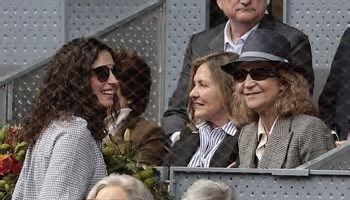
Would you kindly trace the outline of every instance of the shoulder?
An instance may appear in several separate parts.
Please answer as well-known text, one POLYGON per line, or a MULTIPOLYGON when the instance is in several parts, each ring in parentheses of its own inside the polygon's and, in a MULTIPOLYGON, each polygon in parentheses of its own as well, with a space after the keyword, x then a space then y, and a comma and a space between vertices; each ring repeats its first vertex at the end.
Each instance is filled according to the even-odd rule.
POLYGON ((322 124, 326 125, 325 124, 321 119, 314 116, 303 114, 299 114, 301 115, 297 115, 293 117, 293 123, 309 125, 310 124, 318 124, 322 125, 322 124))
POLYGON ((140 117, 140 119, 137 123, 135 127, 135 129, 152 130, 157 130, 164 133, 164 130, 160 126, 153 122, 147 120, 143 117, 140 117))
POLYGON ((343 35, 345 35, 342 37, 350 37, 350 27, 348 27, 345 31, 343 35))
POLYGON ((294 116, 292 120, 292 131, 296 134, 305 135, 309 137, 310 136, 324 135, 325 134, 330 135, 331 131, 324 122, 324 121, 314 116, 302 114, 300 115, 294 116))
POLYGON ((179 147, 182 148, 188 146, 196 146, 198 141, 199 144, 199 136, 198 132, 196 132, 192 130, 188 127, 183 128, 180 133, 180 138, 174 145, 174 147, 179 148, 179 147))
POLYGON ((94 140, 89 129, 87 127, 87 121, 79 117, 73 117, 66 119, 60 119, 53 121, 49 127, 44 131, 42 138, 42 142, 51 143, 49 146, 53 146, 57 143, 65 143, 66 145, 75 146, 87 146, 93 142, 94 140))
POLYGON ((73 117, 66 119, 60 119, 53 122, 52 125, 56 133, 70 133, 69 135, 73 137, 82 137, 91 136, 91 132, 90 131, 87 127, 87 122, 86 120, 79 117, 73 116, 73 117))
POLYGON ((208 42, 208 38, 212 38, 211 39, 217 36, 219 33, 224 32, 224 28, 226 23, 227 22, 222 23, 217 26, 207 30, 202 31, 198 33, 192 35, 192 37, 191 37, 193 41, 201 41, 206 40, 206 42, 208 42))
POLYGON ((271 16, 269 15, 265 15, 261 22, 261 25, 258 27, 261 28, 271 29, 280 34, 284 36, 292 43, 295 38, 297 37, 307 39, 307 35, 298 29, 294 27, 290 26, 275 19, 271 16))
POLYGON ((131 136, 136 138, 134 139, 140 140, 141 138, 158 137, 165 137, 165 133, 162 127, 158 126, 156 123, 148 121, 144 117, 140 117, 140 118, 132 129, 133 135, 131 136))
POLYGON ((257 122, 253 122, 249 124, 244 126, 240 129, 240 134, 241 136, 244 132, 245 135, 250 134, 256 134, 258 128, 258 124, 257 122))

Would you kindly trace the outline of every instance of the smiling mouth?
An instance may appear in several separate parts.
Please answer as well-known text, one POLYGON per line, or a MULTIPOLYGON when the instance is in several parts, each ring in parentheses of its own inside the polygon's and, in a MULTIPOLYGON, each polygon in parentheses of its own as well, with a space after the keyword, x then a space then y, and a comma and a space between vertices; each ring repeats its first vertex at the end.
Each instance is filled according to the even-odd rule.
POLYGON ((100 92, 104 95, 111 96, 115 95, 115 91, 113 90, 104 90, 100 92))
POLYGON ((259 92, 255 92, 251 93, 246 93, 243 95, 247 96, 250 96, 255 95, 261 93, 259 92))
POLYGON ((196 102, 194 102, 193 105, 193 107, 200 107, 204 105, 204 104, 196 102))

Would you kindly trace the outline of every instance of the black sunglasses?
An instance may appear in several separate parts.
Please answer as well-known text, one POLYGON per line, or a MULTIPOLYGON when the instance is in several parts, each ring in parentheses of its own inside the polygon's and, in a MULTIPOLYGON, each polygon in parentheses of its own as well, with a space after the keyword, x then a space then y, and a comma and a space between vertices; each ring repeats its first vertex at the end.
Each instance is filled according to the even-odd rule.
POLYGON ((274 77, 278 76, 278 73, 276 68, 254 68, 248 71, 244 69, 238 69, 233 72, 232 75, 234 79, 234 81, 238 82, 242 82, 246 80, 247 75, 249 74, 252 79, 258 81, 264 80, 270 77, 274 77))
POLYGON ((113 65, 112 68, 110 68, 104 65, 105 66, 99 66, 91 70, 95 73, 95 74, 97 78, 100 82, 106 82, 108 79, 110 75, 110 71, 111 71, 113 75, 114 75, 116 79, 119 72, 119 67, 118 69, 117 65, 113 65))

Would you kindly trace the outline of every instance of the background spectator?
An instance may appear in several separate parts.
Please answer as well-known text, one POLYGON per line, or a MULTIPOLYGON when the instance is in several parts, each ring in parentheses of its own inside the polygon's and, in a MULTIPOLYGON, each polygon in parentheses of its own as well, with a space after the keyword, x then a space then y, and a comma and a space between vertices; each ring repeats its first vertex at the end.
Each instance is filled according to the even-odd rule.
POLYGON ((209 180, 204 179, 200 179, 196 181, 195 181, 188 189, 184 195, 183 194, 182 200, 229 200, 233 200, 235 199, 232 192, 231 188, 225 184, 224 183, 216 182, 209 180))
POLYGON ((150 69, 146 62, 136 53, 129 53, 120 49, 115 51, 116 53, 116 64, 119 70, 117 76, 119 83, 117 94, 121 109, 116 114, 112 115, 107 119, 108 123, 108 130, 109 134, 105 141, 112 140, 116 142, 120 145, 124 145, 125 134, 129 134, 130 144, 140 151, 141 159, 140 161, 145 164, 149 164, 158 165, 162 163, 162 159, 166 153, 164 141, 165 134, 163 129, 154 123, 147 121, 141 114, 146 110, 149 99, 149 95, 151 86, 151 78, 150 69))
POLYGON ((153 200, 153 197, 144 184, 139 180, 129 175, 124 174, 120 175, 116 174, 112 174, 97 183, 90 192, 86 200, 116 200, 114 199, 121 200, 153 200))

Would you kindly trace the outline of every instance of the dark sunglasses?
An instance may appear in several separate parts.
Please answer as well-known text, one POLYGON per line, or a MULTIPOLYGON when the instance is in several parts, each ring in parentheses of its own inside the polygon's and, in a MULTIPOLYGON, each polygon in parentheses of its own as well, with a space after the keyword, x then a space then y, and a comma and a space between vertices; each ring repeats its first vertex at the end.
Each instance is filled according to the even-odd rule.
POLYGON ((254 68, 248 71, 244 69, 238 69, 235 71, 234 71, 232 75, 234 79, 234 81, 238 82, 242 82, 246 80, 247 75, 249 74, 252 79, 258 81, 264 80, 270 77, 274 77, 278 76, 278 73, 276 68, 254 68))
POLYGON ((106 82, 108 79, 110 75, 110 71, 111 71, 113 75, 114 75, 116 79, 119 72, 119 67, 118 69, 117 65, 113 65, 112 68, 110 68, 104 65, 105 66, 100 66, 93 69, 92 70, 95 74, 97 78, 100 82, 106 82))

